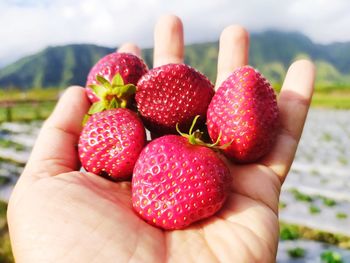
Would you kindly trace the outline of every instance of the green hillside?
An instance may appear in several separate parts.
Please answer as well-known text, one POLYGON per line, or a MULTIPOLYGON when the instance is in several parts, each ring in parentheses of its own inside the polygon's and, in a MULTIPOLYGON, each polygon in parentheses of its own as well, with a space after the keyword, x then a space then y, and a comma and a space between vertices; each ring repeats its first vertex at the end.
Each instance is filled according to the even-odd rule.
POLYGON ((281 83, 289 66, 295 59, 306 58, 313 60, 316 65, 317 70, 316 85, 318 89, 326 88, 331 86, 342 87, 350 86, 350 43, 338 43, 327 45, 314 44, 309 38, 299 33, 286 33, 274 31, 268 31, 261 34, 253 35, 251 40, 250 57, 250 64, 258 68, 273 82, 277 82, 281 83))
POLYGON ((26 57, 0 70, 0 88, 8 88, 12 87, 22 89, 26 89, 36 87, 64 87, 71 84, 77 84, 82 85, 85 83, 87 74, 92 65, 101 57, 113 51, 114 49, 92 45, 66 45, 68 46, 50 47, 34 55, 26 57))
MULTIPOLYGON (((314 43, 304 35, 297 33, 287 33, 275 31, 268 31, 251 35, 250 64, 256 67, 273 83, 278 84, 282 82, 288 67, 293 61, 299 58, 311 58, 315 63, 318 70, 316 82, 318 89, 327 89, 331 87, 342 87, 346 88, 350 86, 350 43, 336 43, 328 45, 322 45, 314 43)), ((37 54, 22 59, 0 70, 0 88, 4 89, 13 87, 20 89, 56 87, 65 87, 72 84, 84 85, 87 74, 92 65, 101 57, 115 49, 91 45, 67 45, 56 47, 49 47, 37 54)), ((187 45, 186 50, 185 62, 205 73, 211 80, 215 81, 218 46, 217 42, 187 45)), ((152 65, 152 49, 144 49, 143 54, 148 65, 152 65)))

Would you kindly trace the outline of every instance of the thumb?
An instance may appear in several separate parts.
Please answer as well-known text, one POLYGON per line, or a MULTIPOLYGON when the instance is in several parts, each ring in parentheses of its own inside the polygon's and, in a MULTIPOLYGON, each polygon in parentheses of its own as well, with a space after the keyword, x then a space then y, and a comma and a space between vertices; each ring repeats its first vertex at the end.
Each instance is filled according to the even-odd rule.
POLYGON ((54 175, 79 169, 79 160, 77 152, 77 146, 82 126, 82 121, 84 116, 88 110, 90 104, 86 95, 84 88, 75 86, 67 89, 60 99, 51 115, 44 124, 40 132, 28 162, 22 176, 37 177, 45 177, 54 175))

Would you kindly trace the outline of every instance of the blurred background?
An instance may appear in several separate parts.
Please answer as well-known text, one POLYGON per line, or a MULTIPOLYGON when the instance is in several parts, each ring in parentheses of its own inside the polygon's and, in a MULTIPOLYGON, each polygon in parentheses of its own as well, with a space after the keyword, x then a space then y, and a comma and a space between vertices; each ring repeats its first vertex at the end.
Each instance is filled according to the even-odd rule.
POLYGON ((84 86, 89 69, 99 58, 113 51, 124 42, 136 42, 143 50, 143 55, 150 68, 152 64, 153 27, 159 16, 171 13, 178 15, 184 22, 186 53, 185 62, 205 73, 211 80, 215 81, 219 36, 223 28, 231 24, 240 24, 247 28, 251 35, 250 64, 257 68, 270 80, 278 93, 289 65, 296 59, 307 58, 313 60, 317 68, 316 90, 300 146, 289 176, 283 187, 280 204, 280 219, 281 223, 278 262, 350 262, 350 29, 350 2, 345 0, 268 0, 264 1, 254 0, 239 1, 219 0, 186 1, 136 0, 102 1, 94 0, 0 0, 0 34, 2 38, 0 46, 0 262, 13 262, 6 224, 6 204, 12 189, 25 164, 43 120, 50 114, 60 93, 69 85, 75 84, 84 86))

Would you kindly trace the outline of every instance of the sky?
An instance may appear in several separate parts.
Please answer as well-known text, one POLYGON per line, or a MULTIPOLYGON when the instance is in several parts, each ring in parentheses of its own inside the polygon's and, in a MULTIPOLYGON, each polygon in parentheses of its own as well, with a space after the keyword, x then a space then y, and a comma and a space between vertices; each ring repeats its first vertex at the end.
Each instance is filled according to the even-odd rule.
POLYGON ((223 28, 231 24, 239 24, 247 28, 249 32, 259 32, 269 29, 273 29, 285 31, 297 31, 309 36, 315 43, 325 43, 350 41, 350 1, 346 0, 221 0, 130 0, 0 0, 0 67, 10 63, 24 56, 35 53, 48 46, 61 45, 75 43, 90 43, 112 47, 115 47, 125 42, 134 42, 143 47, 151 47, 153 43, 153 28, 158 18, 164 14, 175 14, 183 20, 185 32, 185 44, 217 40, 223 28))

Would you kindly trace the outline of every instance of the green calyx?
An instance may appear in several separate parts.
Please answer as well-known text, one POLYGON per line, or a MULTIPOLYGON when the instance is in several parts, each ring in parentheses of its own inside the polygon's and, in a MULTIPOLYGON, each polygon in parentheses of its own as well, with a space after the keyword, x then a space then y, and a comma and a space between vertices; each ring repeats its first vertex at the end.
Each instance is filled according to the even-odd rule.
POLYGON ((89 87, 100 100, 92 104, 87 114, 84 119, 83 124, 85 124, 87 120, 92 114, 106 110, 110 109, 119 108, 127 108, 131 97, 135 94, 136 90, 136 86, 132 84, 124 84, 124 81, 121 75, 118 72, 114 77, 111 82, 110 82, 102 76, 98 75, 96 77, 98 84, 89 85, 89 87))
POLYGON ((204 133, 199 130, 193 131, 195 125, 200 115, 197 115, 194 119, 191 126, 188 134, 184 133, 182 133, 179 129, 178 123, 177 125, 176 123, 176 129, 179 134, 184 137, 188 139, 189 143, 193 145, 198 145, 203 146, 214 149, 220 149, 222 150, 228 147, 232 142, 219 146, 219 144, 221 137, 221 131, 220 133, 216 141, 217 142, 211 143, 213 144, 206 143, 201 140, 201 138, 203 134, 204 133))
POLYGON ((88 114, 92 114, 98 112, 109 109, 118 108, 125 108, 128 106, 128 102, 130 98, 136 91, 136 86, 132 84, 127 84, 125 85, 122 77, 118 72, 114 77, 111 82, 99 75, 97 75, 96 80, 101 85, 91 85, 89 86, 100 100, 92 105, 90 109, 88 114))

